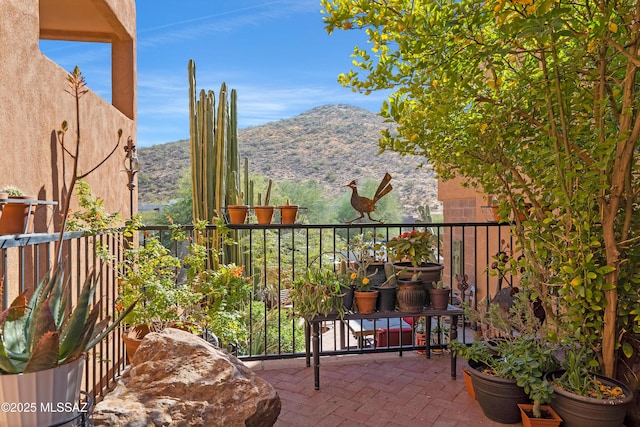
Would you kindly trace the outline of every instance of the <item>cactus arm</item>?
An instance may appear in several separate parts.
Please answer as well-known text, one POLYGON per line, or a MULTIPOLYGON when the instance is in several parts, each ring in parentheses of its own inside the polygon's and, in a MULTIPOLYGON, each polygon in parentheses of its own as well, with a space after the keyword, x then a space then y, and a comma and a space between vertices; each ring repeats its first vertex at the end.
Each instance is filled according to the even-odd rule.
POLYGON ((270 178, 268 181, 267 189, 265 197, 265 202, 263 203, 267 206, 269 206, 270 202, 270 198, 272 185, 272 181, 270 178))

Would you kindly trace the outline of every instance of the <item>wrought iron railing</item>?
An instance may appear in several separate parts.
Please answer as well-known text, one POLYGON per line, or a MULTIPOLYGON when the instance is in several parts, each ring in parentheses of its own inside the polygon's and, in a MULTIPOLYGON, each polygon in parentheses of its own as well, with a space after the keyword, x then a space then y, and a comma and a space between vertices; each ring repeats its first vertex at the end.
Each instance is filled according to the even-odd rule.
MULTIPOLYGON (((335 262, 338 258, 352 256, 346 248, 355 235, 371 231, 378 242, 383 242, 403 232, 416 228, 430 227, 437 237, 437 252, 440 262, 445 265, 443 281, 457 291, 456 274, 468 277, 467 281, 473 286, 465 299, 475 306, 481 298, 488 303, 487 295, 492 295, 498 287, 509 285, 510 277, 496 276, 492 268, 497 252, 512 244, 508 226, 491 223, 449 223, 445 224, 289 225, 229 225, 228 230, 238 244, 227 250, 225 262, 235 260, 245 266, 245 272, 253 279, 253 293, 247 302, 246 323, 250 338, 232 349, 242 360, 301 357, 305 355, 304 322, 290 316, 291 302, 286 295, 291 281, 303 274, 306 268, 313 263, 335 262)), ((89 270, 94 267, 101 273, 98 293, 101 297, 104 316, 114 316, 118 277, 118 262, 122 259, 123 235, 119 232, 84 237, 81 233, 66 233, 64 252, 70 266, 72 289, 77 294, 89 270), (95 242, 112 253, 112 261, 101 261, 95 242)), ((1 294, 3 310, 20 291, 34 287, 47 271, 52 262, 57 234, 32 234, 0 237, 0 277, 6 278, 1 294)), ((99 399, 111 387, 127 364, 120 329, 111 334, 89 354, 84 388, 99 399)), ((346 343, 341 343, 336 332, 349 325, 335 323, 325 325, 326 333, 321 336, 321 354, 342 354, 346 352, 391 351, 395 349, 390 340, 385 346, 355 337, 351 328, 345 335, 346 343)), ((172 245, 176 255, 181 249, 171 240, 168 226, 146 227, 140 235, 141 245, 151 236, 159 236, 166 246, 172 245)), ((400 343, 413 349, 417 348, 413 337, 410 343, 404 342, 401 334, 400 343)), ((208 227, 209 233, 216 228, 208 227)))
MULTIPOLYGON (((65 233, 63 253, 73 301, 76 301, 82 285, 91 269, 95 269, 98 274, 99 280, 97 284, 96 295, 102 302, 101 318, 109 317, 114 318, 115 310, 115 299, 117 295, 117 265, 122 253, 123 237, 120 232, 107 233, 94 236, 83 236, 83 232, 65 233), (98 247, 107 248, 113 254, 112 261, 103 261, 98 252, 98 247)), ((55 246, 59 234, 26 234, 15 236, 0 236, 0 277, 5 281, 1 293, 3 311, 18 294, 26 290, 33 290, 46 274, 55 259, 55 246)), ((108 389, 112 387, 126 365, 125 352, 121 337, 121 329, 116 329, 111 333, 87 355, 87 360, 83 388, 95 397, 99 399, 108 389)))

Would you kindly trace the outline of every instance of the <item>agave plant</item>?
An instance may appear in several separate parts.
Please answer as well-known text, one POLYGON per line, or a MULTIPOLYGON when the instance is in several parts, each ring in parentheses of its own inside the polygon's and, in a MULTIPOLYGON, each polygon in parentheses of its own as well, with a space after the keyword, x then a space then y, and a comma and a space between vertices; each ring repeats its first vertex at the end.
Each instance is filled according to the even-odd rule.
POLYGON ((122 319, 133 307, 135 303, 122 313, 112 324, 109 317, 99 320, 101 301, 93 302, 98 277, 93 270, 88 275, 73 310, 69 278, 65 276, 63 263, 59 263, 50 270, 39 284, 30 300, 27 300, 26 291, 17 296, 9 308, 0 314, 0 373, 5 374, 30 373, 55 367, 71 361, 95 346, 98 342, 118 325, 122 319))

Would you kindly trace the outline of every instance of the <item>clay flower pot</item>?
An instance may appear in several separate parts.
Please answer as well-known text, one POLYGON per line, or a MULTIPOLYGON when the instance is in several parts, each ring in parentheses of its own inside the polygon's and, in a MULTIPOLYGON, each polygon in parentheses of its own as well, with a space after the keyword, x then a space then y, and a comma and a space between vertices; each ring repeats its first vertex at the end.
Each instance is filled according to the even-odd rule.
MULTIPOLYGON (((2 214, 0 217, 0 235, 11 234, 20 234, 33 232, 33 221, 29 221, 29 229, 25 230, 26 222, 29 215, 32 215, 35 209, 35 205, 31 205, 28 203, 3 203, 2 208, 2 214)), ((37 197, 28 195, 30 196, 9 197, 12 201, 20 199, 29 200, 33 200, 37 197)))
POLYGON ((271 224, 272 219, 275 208, 274 206, 254 206, 254 212, 255 212, 258 224, 271 224))
POLYGON ((296 220, 298 209, 298 205, 283 205, 278 207, 281 214, 281 224, 294 224, 296 220))
POLYGON ((229 222, 232 224, 244 224, 246 220, 248 210, 248 206, 244 205, 229 205, 227 208, 229 215, 229 222))
POLYGON ((372 291, 355 291, 355 302, 357 306, 359 313, 366 314, 370 314, 375 311, 378 294, 378 290, 372 291))

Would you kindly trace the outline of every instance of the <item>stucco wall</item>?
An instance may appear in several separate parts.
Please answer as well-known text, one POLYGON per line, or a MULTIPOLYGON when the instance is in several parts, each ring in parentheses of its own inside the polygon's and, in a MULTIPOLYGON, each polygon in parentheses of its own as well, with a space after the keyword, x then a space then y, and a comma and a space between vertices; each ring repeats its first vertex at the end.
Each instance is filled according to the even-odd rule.
MULTIPOLYGON (((74 98, 65 91, 68 87, 67 72, 40 52, 38 45, 40 34, 40 9, 38 0, 3 0, 0 4, 0 145, 2 149, 2 167, 0 171, 0 185, 14 184, 41 199, 60 201, 64 186, 63 176, 69 177, 71 161, 67 156, 64 163, 62 152, 56 141, 56 132, 63 120, 67 120, 70 128, 64 140, 73 147, 77 138, 75 106, 74 98)), ((133 0, 87 0, 97 10, 96 19, 102 19, 114 29, 114 49, 119 52, 113 56, 123 69, 114 75, 113 100, 117 100, 125 107, 118 109, 91 91, 87 92, 80 100, 80 172, 89 170, 108 154, 116 144, 118 128, 124 130, 120 146, 112 157, 87 179, 95 195, 103 199, 107 210, 129 216, 129 193, 126 174, 122 174, 125 142, 130 135, 135 140, 136 125, 135 118, 135 7, 133 0)), ((45 220, 40 209, 35 231, 52 231, 59 218, 53 219, 50 211, 45 220)), ((61 39, 77 40, 81 34, 76 27, 70 25, 58 32, 61 39)), ((50 7, 69 8, 78 3, 65 0, 47 0, 50 7)), ((50 20, 48 31, 55 29, 55 20, 50 20)))

